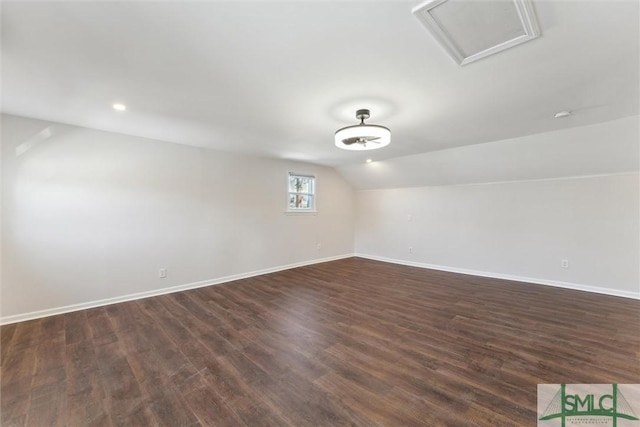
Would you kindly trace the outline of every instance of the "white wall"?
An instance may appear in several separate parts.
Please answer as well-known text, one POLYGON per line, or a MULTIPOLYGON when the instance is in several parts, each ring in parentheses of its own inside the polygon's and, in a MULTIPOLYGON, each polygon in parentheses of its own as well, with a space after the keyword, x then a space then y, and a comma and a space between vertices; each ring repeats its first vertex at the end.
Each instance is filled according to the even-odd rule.
POLYGON ((631 174, 585 178, 505 183, 359 191, 357 197, 356 254, 455 271, 543 283, 632 297, 640 297, 639 258, 639 176, 631 174), (561 259, 569 259, 569 269, 561 268, 561 259))
POLYGON ((348 183, 332 169, 308 164, 243 156, 7 115, 2 115, 2 317, 5 322, 21 319, 31 312, 50 313, 61 307, 143 293, 154 293, 164 288, 217 279, 353 253, 354 192, 348 183), (316 174, 318 190, 317 215, 286 215, 286 176, 289 171, 316 174), (48 128, 52 135, 44 140, 33 137, 48 128), (168 278, 158 279, 158 268, 168 268, 168 278), (28 150, 16 156, 17 147, 28 150))
POLYGON ((640 188, 638 173, 640 136, 638 116, 634 116, 610 122, 506 140, 339 168, 341 172, 357 189, 356 253, 375 258, 469 273, 537 282, 640 298, 639 199, 640 188), (560 267, 560 259, 569 259, 569 269, 560 267))
POLYGON ((626 296, 640 295, 639 236, 638 117, 598 125, 348 167, 339 168, 358 191, 332 169, 314 165, 236 155, 13 116, 2 115, 2 245, 1 322, 14 321, 36 315, 118 299, 133 294, 154 294, 166 288, 209 283, 279 267, 352 254, 358 254, 412 264, 575 287, 626 296), (315 173, 318 179, 318 214, 314 216, 284 215, 286 172, 315 173), (168 278, 157 278, 157 269, 168 268, 168 278), (560 268, 560 259, 570 260, 569 270, 560 268), (48 128, 50 137, 33 138, 48 128), (511 177, 515 182, 489 183, 511 177), (403 188, 384 189, 392 184, 403 188), (600 176, 566 178, 592 174, 600 176))

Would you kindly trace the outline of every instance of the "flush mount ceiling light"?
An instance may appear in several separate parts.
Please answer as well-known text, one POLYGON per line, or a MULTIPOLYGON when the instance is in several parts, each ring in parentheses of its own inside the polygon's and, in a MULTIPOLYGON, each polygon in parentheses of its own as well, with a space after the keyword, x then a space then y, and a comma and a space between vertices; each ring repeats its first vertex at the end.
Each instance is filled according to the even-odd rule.
POLYGON ((125 105, 121 103, 114 103, 112 106, 113 109, 117 111, 126 111, 127 108, 126 105, 125 105))
POLYGON ((412 12, 457 63, 463 65, 470 63, 536 38, 540 36, 540 32, 530 0, 486 1, 452 0, 427 0, 414 8, 412 12))
POLYGON ((370 118, 370 111, 367 109, 361 109, 356 111, 356 118, 360 120, 360 124, 342 128, 335 132, 335 145, 340 148, 348 150, 370 150, 384 147, 390 143, 390 130, 383 126, 369 124, 365 124, 364 120, 370 118))

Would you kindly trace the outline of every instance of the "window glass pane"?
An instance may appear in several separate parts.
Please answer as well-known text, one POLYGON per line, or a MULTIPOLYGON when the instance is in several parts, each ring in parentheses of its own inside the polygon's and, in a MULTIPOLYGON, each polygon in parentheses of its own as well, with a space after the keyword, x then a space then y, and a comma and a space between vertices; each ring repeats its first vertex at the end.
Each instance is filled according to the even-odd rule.
POLYGON ((311 178, 302 178, 301 186, 302 188, 302 192, 308 193, 312 193, 313 191, 312 184, 313 182, 311 178))
POLYGON ((309 193, 313 193, 313 178, 307 177, 294 176, 289 176, 289 192, 309 193))
POLYGON ((291 176, 289 178, 289 191, 292 192, 296 192, 297 190, 297 185, 299 177, 291 176))
POLYGON ((289 193, 289 208, 294 209, 313 209, 313 196, 307 195, 297 194, 293 194, 289 193))

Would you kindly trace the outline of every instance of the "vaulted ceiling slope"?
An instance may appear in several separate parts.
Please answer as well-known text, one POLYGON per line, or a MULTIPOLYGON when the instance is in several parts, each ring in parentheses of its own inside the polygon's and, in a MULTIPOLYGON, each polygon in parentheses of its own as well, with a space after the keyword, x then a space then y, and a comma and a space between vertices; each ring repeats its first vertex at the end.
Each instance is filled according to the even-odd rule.
POLYGON ((534 6, 543 37, 463 67, 456 64, 410 13, 418 1, 184 2, 2 2, 2 110, 6 113, 204 147, 339 166, 362 162, 368 153, 341 151, 333 145, 334 130, 355 123, 355 109, 371 108, 371 121, 392 128, 392 145, 376 152, 378 160, 592 124, 639 114, 639 5, 637 1, 534 1, 534 6), (127 104, 127 112, 116 112, 110 107, 115 101, 127 104), (552 114, 567 109, 575 114, 559 121, 552 114))
POLYGON ((640 169, 640 116, 632 116, 603 123, 558 130, 515 138, 465 146, 371 162, 339 166, 337 170, 355 188, 359 190, 492 183, 629 174, 637 176, 640 169))

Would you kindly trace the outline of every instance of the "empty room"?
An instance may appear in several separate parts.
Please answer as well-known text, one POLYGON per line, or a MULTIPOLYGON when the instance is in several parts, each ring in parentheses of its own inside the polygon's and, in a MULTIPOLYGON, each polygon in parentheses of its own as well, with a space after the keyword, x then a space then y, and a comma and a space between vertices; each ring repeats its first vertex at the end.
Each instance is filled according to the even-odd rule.
POLYGON ((1 1, 1 143, 0 424, 4 426, 394 426, 640 426, 640 4, 637 0, 153 1, 1 1))

